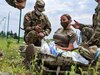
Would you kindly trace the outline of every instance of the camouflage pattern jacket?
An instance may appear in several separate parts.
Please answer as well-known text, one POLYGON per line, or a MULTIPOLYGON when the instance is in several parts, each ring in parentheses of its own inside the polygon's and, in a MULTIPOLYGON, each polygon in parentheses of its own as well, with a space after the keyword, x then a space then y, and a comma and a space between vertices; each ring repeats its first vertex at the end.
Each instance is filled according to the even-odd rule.
POLYGON ((47 37, 50 33, 51 31, 51 24, 48 19, 47 16, 42 13, 40 17, 38 17, 35 13, 35 11, 30 11, 32 12, 29 12, 25 15, 24 20, 24 25, 25 35, 31 31, 34 30, 35 26, 39 24, 41 25, 42 31, 47 37))
POLYGON ((95 28, 96 31, 97 29, 100 33, 100 3, 99 3, 96 8, 95 10, 95 14, 93 16, 93 24, 95 28))

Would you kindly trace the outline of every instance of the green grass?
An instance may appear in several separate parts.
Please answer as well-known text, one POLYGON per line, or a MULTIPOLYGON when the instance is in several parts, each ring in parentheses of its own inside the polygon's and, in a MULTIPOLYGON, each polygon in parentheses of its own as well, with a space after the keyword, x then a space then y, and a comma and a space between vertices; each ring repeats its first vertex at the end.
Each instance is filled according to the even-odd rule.
MULTIPOLYGON (((2 51, 4 56, 2 57, 3 59, 4 60, 0 61, 0 72, 7 72, 13 74, 11 75, 16 75, 14 74, 19 75, 34 75, 32 74, 36 75, 40 75, 39 74, 36 70, 34 66, 35 66, 36 62, 33 62, 31 67, 30 65, 30 69, 26 69, 25 65, 21 62, 25 59, 21 56, 21 55, 19 51, 19 47, 21 44, 22 46, 24 41, 21 39, 19 44, 16 39, 8 38, 10 39, 0 37, 0 48, 1 52, 0 50, 1 53, 2 51)), ((33 60, 33 61, 37 61, 35 60, 37 59, 33 60)))
POLYGON ((2 50, 4 57, 3 55, 3 60, 0 62, 2 62, 0 66, 0 70, 3 72, 9 72, 13 74, 14 75, 14 73, 19 73, 17 72, 21 73, 19 72, 25 72, 26 71, 25 68, 22 63, 23 58, 21 56, 19 51, 19 47, 22 43, 21 41, 18 45, 17 40, 10 38, 8 39, 4 38, 0 38, 0 50, 2 50))
MULTIPOLYGON (((33 61, 33 63, 29 70, 28 71, 22 63, 23 59, 23 58, 20 54, 19 50, 19 46, 22 45, 23 45, 23 40, 20 41, 20 43, 17 43, 17 40, 10 38, 9 39, 0 37, 0 50, 2 50, 3 54, 4 54, 3 59, 4 60, 0 61, 0 71, 3 72, 8 72, 13 74, 11 75, 15 75, 16 72, 18 75, 20 75, 17 73, 22 73, 22 75, 26 75, 24 73, 28 72, 33 74, 31 75, 42 75, 43 70, 41 69, 40 73, 38 73, 36 69, 34 64, 38 64, 35 62, 37 59, 36 57, 33 61)), ((98 62, 95 68, 97 69, 95 69, 91 67, 90 66, 88 71, 90 72, 92 69, 93 74, 96 75, 97 75, 98 65, 100 65, 100 62, 98 62)), ((75 75, 76 70, 75 66, 72 66, 71 68, 71 72, 68 74, 72 75, 75 75)), ((81 73, 81 75, 83 75, 83 71, 81 67, 79 69, 81 73)), ((67 75, 68 72, 66 70, 66 75, 67 75)), ((42 63, 44 63, 43 60, 42 63)), ((43 64, 42 67, 43 69, 43 64)))

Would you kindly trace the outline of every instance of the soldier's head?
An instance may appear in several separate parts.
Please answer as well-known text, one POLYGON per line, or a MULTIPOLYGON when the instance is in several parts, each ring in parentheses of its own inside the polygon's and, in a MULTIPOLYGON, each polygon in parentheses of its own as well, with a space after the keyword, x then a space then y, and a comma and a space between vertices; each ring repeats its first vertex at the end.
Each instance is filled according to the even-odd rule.
POLYGON ((65 14, 61 16, 60 21, 61 25, 64 29, 67 28, 68 24, 69 26, 70 24, 72 20, 71 21, 71 16, 69 14, 65 14))
POLYGON ((98 3, 100 3, 100 0, 94 0, 98 3))
POLYGON ((42 0, 37 0, 34 7, 35 10, 37 15, 39 15, 44 11, 45 11, 44 7, 45 9, 45 2, 42 0))

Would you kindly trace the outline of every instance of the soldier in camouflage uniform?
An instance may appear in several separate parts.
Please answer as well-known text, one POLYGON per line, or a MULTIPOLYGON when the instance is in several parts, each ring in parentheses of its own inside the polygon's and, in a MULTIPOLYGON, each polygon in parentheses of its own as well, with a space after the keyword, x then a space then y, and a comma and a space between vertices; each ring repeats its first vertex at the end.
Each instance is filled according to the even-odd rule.
POLYGON ((29 60, 31 60, 34 53, 34 46, 33 45, 37 46, 41 46, 41 41, 44 37, 49 35, 51 31, 51 24, 48 19, 47 16, 42 13, 45 9, 44 10, 45 4, 43 0, 37 0, 34 7, 34 10, 30 12, 26 13, 26 15, 24 17, 24 26, 25 34, 24 39, 26 43, 28 46, 26 49, 26 56, 25 60, 31 61, 29 60))
POLYGON ((25 7, 26 1, 27 0, 5 0, 8 4, 14 7, 19 9, 23 9, 25 7))
POLYGON ((96 0, 96 1, 98 4, 95 10, 95 14, 93 14, 93 25, 92 26, 88 26, 83 24, 79 24, 76 20, 75 23, 73 26, 76 28, 80 29, 80 30, 82 33, 82 42, 80 46, 79 45, 79 50, 80 54, 86 58, 88 61, 89 59, 91 64, 92 63, 98 60, 98 56, 96 56, 98 46, 99 48, 100 46, 100 0, 96 0))
POLYGON ((96 1, 98 4, 95 10, 95 14, 93 16, 93 25, 95 32, 94 36, 91 41, 93 43, 95 43, 99 48, 100 46, 100 0, 96 0, 96 1))
POLYGON ((100 30, 100 0, 95 0, 98 4, 95 10, 95 14, 93 14, 93 26, 95 30, 100 30))
POLYGON ((83 42, 88 42, 89 46, 94 45, 98 45, 96 46, 100 47, 100 0, 96 0, 96 1, 98 4, 95 10, 95 14, 93 14, 93 26, 83 25, 85 24, 80 24, 76 21, 75 20, 75 25, 73 25, 74 27, 80 29, 82 33, 82 42, 85 43, 83 42))
POLYGON ((35 5, 34 8, 36 9, 32 11, 27 13, 24 18, 24 23, 25 37, 25 42, 28 44, 33 44, 37 46, 39 46, 36 44, 41 44, 38 42, 42 42, 41 41, 44 37, 49 35, 51 31, 51 25, 47 17, 47 16, 42 13, 44 10, 45 3, 43 1, 39 0, 38 0, 35 5))
POLYGON ((63 14, 65 15, 62 15, 60 20, 61 22, 61 26, 64 28, 59 28, 55 33, 53 37, 57 48, 59 48, 66 51, 70 51, 74 49, 74 45, 73 45, 75 41, 76 39, 77 41, 77 37, 73 30, 71 28, 71 23, 70 25, 71 21, 71 16, 67 14, 63 14))

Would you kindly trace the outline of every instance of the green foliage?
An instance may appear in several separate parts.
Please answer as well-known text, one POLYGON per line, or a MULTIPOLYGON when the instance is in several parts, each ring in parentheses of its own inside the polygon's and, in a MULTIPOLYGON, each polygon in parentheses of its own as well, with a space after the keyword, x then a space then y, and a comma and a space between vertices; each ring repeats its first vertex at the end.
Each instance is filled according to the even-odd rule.
POLYGON ((81 73, 81 75, 83 75, 83 71, 82 68, 79 67, 79 69, 81 73))
POLYGON ((75 65, 74 67, 72 64, 71 69, 70 75, 75 75, 75 65))
POLYGON ((20 54, 18 49, 20 44, 22 43, 18 44, 17 45, 17 40, 12 39, 10 38, 8 39, 4 38, 0 38, 0 49, 2 49, 4 55, 3 58, 2 63, 0 65, 1 66, 0 69, 2 72, 9 72, 13 74, 11 75, 15 75, 15 73, 24 73, 26 70, 24 65, 23 67, 22 61, 23 59, 20 54))

